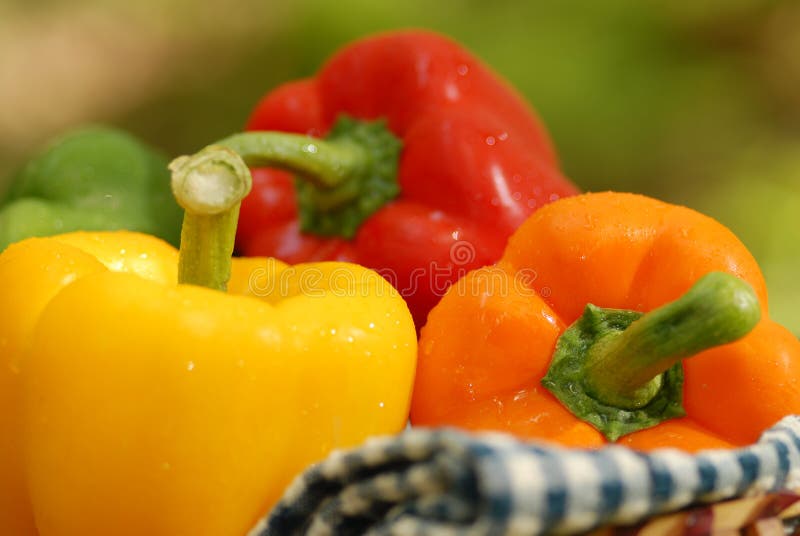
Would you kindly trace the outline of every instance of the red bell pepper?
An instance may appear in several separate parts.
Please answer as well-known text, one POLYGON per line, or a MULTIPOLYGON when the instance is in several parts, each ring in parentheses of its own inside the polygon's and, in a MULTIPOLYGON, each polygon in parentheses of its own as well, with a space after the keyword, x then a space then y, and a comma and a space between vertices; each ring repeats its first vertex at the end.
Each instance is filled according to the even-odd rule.
POLYGON ((313 260, 349 260, 378 270, 405 295, 418 327, 449 285, 469 270, 498 260, 509 236, 534 210, 553 200, 576 193, 576 187, 560 174, 552 146, 535 113, 509 86, 457 44, 439 35, 421 31, 400 31, 363 39, 343 49, 325 64, 316 78, 287 83, 263 97, 246 126, 249 131, 281 131, 328 138, 307 150, 308 137, 295 136, 291 150, 287 138, 257 137, 259 133, 240 134, 219 143, 241 153, 249 165, 270 165, 271 169, 253 169, 254 190, 242 205, 237 242, 238 250, 247 255, 270 255, 291 263, 313 260), (368 166, 380 168, 382 179, 352 178, 368 166), (367 129, 354 140, 349 133, 360 124, 367 129), (290 173, 274 168, 300 173, 296 183, 290 173), (385 121, 369 124, 364 121, 377 119, 385 121))

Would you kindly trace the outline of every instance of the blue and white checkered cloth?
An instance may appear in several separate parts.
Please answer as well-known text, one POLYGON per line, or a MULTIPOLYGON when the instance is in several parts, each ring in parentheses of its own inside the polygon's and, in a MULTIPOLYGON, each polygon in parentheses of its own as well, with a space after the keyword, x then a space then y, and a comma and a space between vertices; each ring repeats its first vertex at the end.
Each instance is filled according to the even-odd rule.
POLYGON ((655 514, 675 511, 685 506, 800 486, 800 417, 788 416, 763 434, 757 444, 736 450, 711 450, 692 455, 671 448, 645 454, 614 445, 597 450, 577 450, 524 442, 502 434, 470 435, 453 430, 409 430, 397 436, 370 440, 358 449, 333 452, 326 460, 310 468, 295 480, 274 510, 251 531, 250 536, 337 535, 519 536, 546 533, 578 533, 603 525, 632 524, 655 514))

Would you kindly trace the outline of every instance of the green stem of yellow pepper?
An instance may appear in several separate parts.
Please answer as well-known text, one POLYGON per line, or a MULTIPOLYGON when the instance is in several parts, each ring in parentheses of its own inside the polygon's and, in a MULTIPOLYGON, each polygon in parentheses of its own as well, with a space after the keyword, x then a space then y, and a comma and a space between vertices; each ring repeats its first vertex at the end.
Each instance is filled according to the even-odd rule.
POLYGON ((169 165, 172 172, 172 191, 177 201, 185 210, 181 236, 178 277, 179 283, 196 285, 224 291, 231 274, 231 262, 241 201, 250 192, 252 180, 248 167, 235 152, 221 146, 210 146, 195 154, 177 158, 169 165))

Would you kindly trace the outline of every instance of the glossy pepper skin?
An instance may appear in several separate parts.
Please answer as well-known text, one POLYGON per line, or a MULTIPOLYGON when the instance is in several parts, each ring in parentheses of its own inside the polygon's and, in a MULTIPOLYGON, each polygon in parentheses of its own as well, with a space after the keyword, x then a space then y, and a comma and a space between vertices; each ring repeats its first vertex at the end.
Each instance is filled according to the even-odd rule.
POLYGON ((526 437, 546 439, 574 446, 598 446, 607 441, 598 430, 573 415, 540 383, 549 367, 559 336, 576 321, 589 303, 608 308, 649 312, 681 297, 700 277, 713 272, 728 273, 749 284, 761 318, 749 334, 735 342, 711 348, 683 361, 683 403, 686 415, 622 437, 619 443, 643 449, 670 445, 689 450, 747 444, 756 440, 760 433, 785 415, 800 412, 800 342, 790 333, 767 317, 767 291, 760 269, 742 243, 722 225, 692 210, 632 194, 604 193, 578 196, 556 202, 535 213, 512 237, 499 264, 472 272, 456 284, 433 310, 421 333, 419 362, 411 413, 414 425, 455 425, 473 429, 505 430, 526 437))
POLYGON ((576 187, 560 174, 551 142, 535 114, 516 92, 459 45, 439 35, 422 31, 402 31, 376 35, 351 44, 333 56, 314 78, 288 83, 267 94, 255 109, 246 127, 251 131, 277 130, 323 137, 343 114, 360 120, 383 119, 403 144, 397 170, 398 195, 367 218, 352 237, 316 235, 314 230, 302 230, 298 217, 296 192, 291 174, 275 169, 254 169, 254 192, 243 202, 237 241, 238 249, 248 255, 272 255, 289 262, 326 259, 350 260, 378 270, 396 285, 408 302, 418 327, 423 324, 429 309, 438 301, 447 286, 469 270, 498 260, 508 237, 534 210, 560 197, 576 194, 576 187))
POLYGON ((0 358, 0 534, 55 536, 112 534, 119 535, 244 535, 280 494, 293 475, 335 447, 358 444, 370 434, 397 432, 406 424, 416 352, 416 332, 404 301, 381 276, 361 267, 339 263, 288 266, 273 260, 253 258, 234 259, 228 294, 196 286, 176 284, 178 256, 174 248, 146 234, 118 233, 79 233, 21 241, 0 254, 0 358))
POLYGON ((12 243, 32 236, 46 236, 79 230, 129 230, 152 234, 177 245, 179 240, 182 211, 171 195, 169 175, 166 169, 167 161, 163 156, 126 133, 109 127, 96 126, 82 128, 63 135, 27 164, 12 180, 10 188, 0 203, 0 252, 12 243))

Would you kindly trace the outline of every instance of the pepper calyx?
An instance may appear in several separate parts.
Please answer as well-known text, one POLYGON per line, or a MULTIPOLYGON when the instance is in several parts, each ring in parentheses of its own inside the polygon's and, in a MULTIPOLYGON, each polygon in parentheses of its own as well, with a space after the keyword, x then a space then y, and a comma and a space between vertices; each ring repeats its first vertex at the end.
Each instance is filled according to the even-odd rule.
POLYGON ((658 385, 655 394, 648 403, 638 408, 623 408, 600 400, 587 383, 584 369, 592 347, 603 339, 623 332, 629 325, 643 316, 641 312, 613 309, 605 309, 589 304, 580 318, 562 334, 558 341, 549 370, 541 383, 565 406, 577 417, 595 427, 610 441, 614 441, 627 434, 656 425, 666 420, 686 415, 682 403, 683 371, 682 365, 678 363, 659 376, 654 385, 658 385))
POLYGON ((348 239, 354 237, 362 222, 398 195, 400 191, 397 179, 399 161, 402 143, 388 128, 384 120, 364 121, 342 115, 338 119, 324 141, 343 147, 350 146, 363 152, 364 156, 359 159, 359 166, 353 168, 344 181, 332 186, 326 186, 302 176, 296 178, 295 182, 301 231, 321 236, 340 236, 348 239))
POLYGON ((713 347, 733 342, 747 335, 760 322, 761 310, 757 295, 749 283, 729 273, 711 272, 702 277, 681 297, 644 314, 633 311, 600 308, 590 304, 582 315, 558 340, 551 366, 542 382, 575 416, 591 424, 613 442, 622 435, 653 426, 666 419, 685 415, 682 405, 683 375, 681 361, 713 347))

